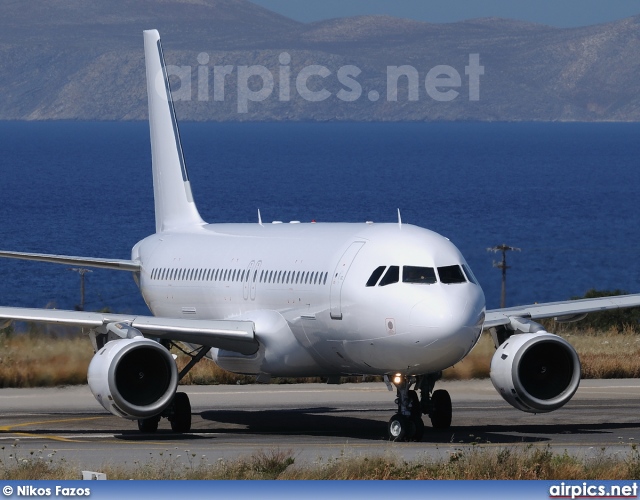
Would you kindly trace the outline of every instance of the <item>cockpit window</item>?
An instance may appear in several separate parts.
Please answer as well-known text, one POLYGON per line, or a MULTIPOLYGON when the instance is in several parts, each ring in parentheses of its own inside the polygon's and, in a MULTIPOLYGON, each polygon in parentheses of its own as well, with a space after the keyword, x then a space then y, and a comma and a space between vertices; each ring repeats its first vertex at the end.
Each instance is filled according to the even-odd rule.
POLYGON ((390 266, 388 270, 380 282, 378 286, 384 286, 395 283, 399 282, 399 266, 390 266))
POLYGON ((478 281, 477 280, 470 268, 466 264, 462 264, 462 267, 466 276, 468 280, 469 281, 477 285, 479 285, 478 281))
POLYGON ((403 266, 403 277, 402 281, 405 283, 430 284, 436 283, 437 279, 433 268, 425 267, 403 266))
POLYGON ((379 266, 379 267, 375 269, 366 284, 366 287, 371 287, 375 286, 386 268, 386 266, 379 266))
POLYGON ((451 265, 453 266, 438 267, 438 272, 441 282, 445 284, 450 284, 463 283, 467 281, 459 265, 451 265))

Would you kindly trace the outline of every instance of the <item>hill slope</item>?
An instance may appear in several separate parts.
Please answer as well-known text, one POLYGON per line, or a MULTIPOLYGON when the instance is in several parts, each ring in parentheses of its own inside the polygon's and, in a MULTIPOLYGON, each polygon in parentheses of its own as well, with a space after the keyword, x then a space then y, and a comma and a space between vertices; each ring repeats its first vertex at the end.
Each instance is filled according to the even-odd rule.
MULTIPOLYGON (((146 95, 141 30, 159 28, 168 64, 191 68, 191 93, 185 80, 176 108, 181 119, 202 120, 606 120, 640 121, 640 58, 640 16, 592 27, 562 29, 501 19, 485 19, 447 24, 431 24, 383 16, 368 16, 302 24, 242 0, 113 0, 107 3, 96 0, 4 0, 0 20, 0 119, 59 119, 110 120, 146 118, 146 95), (262 65, 274 75, 274 91, 265 101, 247 103, 247 113, 238 113, 238 69, 239 65, 262 65), (426 73, 436 65, 451 65, 461 76, 460 95, 450 102, 435 101, 425 90, 426 73), (397 103, 387 98, 387 66, 412 65, 418 72, 418 101, 409 101, 407 77, 399 78, 397 103), (296 88, 296 76, 308 65, 324 65, 332 73, 326 77, 312 76, 308 81, 310 91, 328 90, 332 96, 317 103, 302 98, 296 88), (480 101, 470 101, 465 66, 469 64, 469 54, 478 54, 485 73, 480 78, 480 101), (341 89, 354 95, 353 81, 338 78, 338 69, 351 64, 362 71, 355 79, 361 87, 359 98, 347 103, 336 96, 341 89), (233 72, 225 78, 225 101, 214 101, 214 66, 233 65, 233 72), (284 51, 291 56, 290 100, 281 100, 280 57, 284 51), (208 89, 199 75, 198 68, 208 68, 208 89)), ((249 79, 249 88, 259 84, 259 77, 249 79)))

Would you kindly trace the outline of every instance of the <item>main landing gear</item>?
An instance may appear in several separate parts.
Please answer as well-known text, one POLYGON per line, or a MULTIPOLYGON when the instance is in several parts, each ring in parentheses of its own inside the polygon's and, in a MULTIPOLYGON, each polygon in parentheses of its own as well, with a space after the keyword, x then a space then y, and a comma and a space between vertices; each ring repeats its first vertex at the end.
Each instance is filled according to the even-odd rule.
POLYGON ((146 433, 153 433, 157 431, 161 417, 166 417, 170 422, 172 430, 177 433, 184 433, 190 431, 191 427, 191 406, 187 393, 177 392, 171 405, 160 415, 138 420, 138 427, 141 432, 146 433))
MULTIPOLYGON (((158 425, 162 417, 166 417, 170 422, 172 430, 177 433, 183 433, 191 431, 191 406, 187 393, 177 392, 172 402, 161 414, 148 418, 138 420, 138 427, 141 432, 146 433, 154 433, 158 430, 158 425)), ((180 373, 178 377, 180 381, 190 370, 193 366, 203 358, 210 349, 210 347, 203 346, 198 349, 191 352, 187 352, 175 344, 170 344, 177 347, 183 352, 192 358, 191 360, 180 373)), ((171 346, 164 346, 168 348, 171 346)))
POLYGON ((388 433, 390 441, 422 441, 425 429, 421 414, 428 414, 434 429, 445 429, 451 426, 452 412, 451 399, 448 392, 444 390, 433 391, 435 382, 441 378, 441 372, 438 373, 414 377, 406 377, 401 374, 396 374, 390 379, 385 375, 385 381, 391 391, 394 385, 398 393, 395 401, 398 406, 398 412, 390 418, 388 425, 388 433), (417 390, 421 393, 421 400, 418 396, 417 390))

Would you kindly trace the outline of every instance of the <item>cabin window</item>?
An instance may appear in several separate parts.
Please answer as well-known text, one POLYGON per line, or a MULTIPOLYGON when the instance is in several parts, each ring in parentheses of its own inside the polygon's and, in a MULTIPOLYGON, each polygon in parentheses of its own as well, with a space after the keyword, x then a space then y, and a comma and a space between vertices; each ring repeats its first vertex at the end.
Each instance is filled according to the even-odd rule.
POLYGON ((422 284, 432 284, 437 282, 436 274, 433 268, 427 267, 407 266, 403 266, 403 277, 402 281, 405 283, 422 284))
POLYGON ((451 265, 453 266, 438 267, 438 272, 441 282, 445 284, 465 283, 466 279, 459 265, 451 265))
POLYGON ((366 287, 372 287, 376 285, 386 268, 386 266, 378 266, 373 272, 368 280, 366 284, 366 287))
POLYGON ((386 273, 380 282, 378 286, 386 286, 395 283, 399 282, 399 266, 390 266, 386 273))

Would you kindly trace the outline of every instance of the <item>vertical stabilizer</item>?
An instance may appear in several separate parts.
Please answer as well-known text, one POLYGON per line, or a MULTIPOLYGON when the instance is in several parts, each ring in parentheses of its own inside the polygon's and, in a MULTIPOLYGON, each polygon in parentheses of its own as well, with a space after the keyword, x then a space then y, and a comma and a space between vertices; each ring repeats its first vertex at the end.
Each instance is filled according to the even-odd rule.
POLYGON ((153 181, 155 206, 156 232, 199 226, 204 224, 197 210, 193 198, 187 170, 184 160, 178 127, 158 30, 144 31, 144 39, 150 134, 152 157, 153 181))

